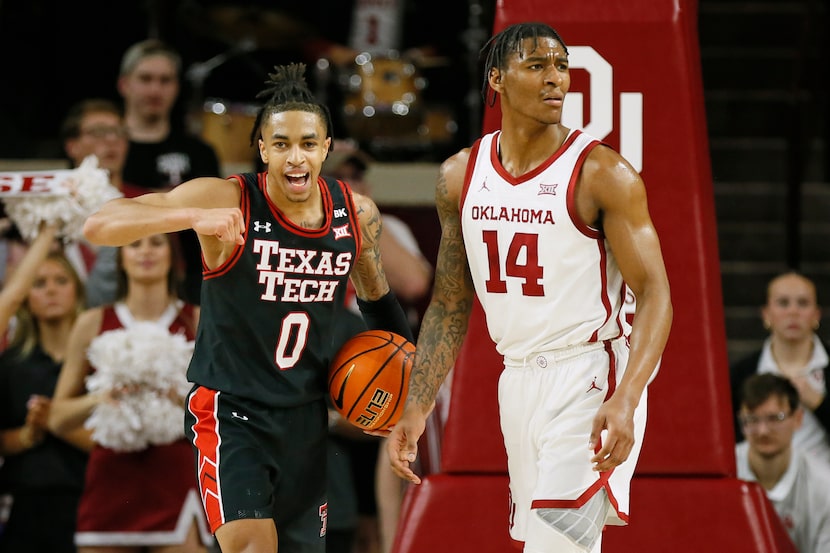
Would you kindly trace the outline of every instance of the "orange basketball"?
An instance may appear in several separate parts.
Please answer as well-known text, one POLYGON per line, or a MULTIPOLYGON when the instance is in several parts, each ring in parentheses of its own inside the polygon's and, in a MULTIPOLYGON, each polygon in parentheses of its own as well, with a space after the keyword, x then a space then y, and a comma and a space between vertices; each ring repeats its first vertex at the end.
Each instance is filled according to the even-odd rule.
POLYGON ((355 335, 344 344, 335 356, 330 367, 328 383, 329 391, 334 407, 343 417, 356 426, 365 430, 384 430, 395 424, 402 414, 407 393, 410 373, 414 359, 415 345, 396 333, 379 330, 368 330, 355 335))

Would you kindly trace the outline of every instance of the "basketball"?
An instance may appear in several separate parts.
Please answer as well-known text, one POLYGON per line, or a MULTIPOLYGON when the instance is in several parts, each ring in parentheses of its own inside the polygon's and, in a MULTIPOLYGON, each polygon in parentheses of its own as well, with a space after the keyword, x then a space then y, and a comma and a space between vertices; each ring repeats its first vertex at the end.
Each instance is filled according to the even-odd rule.
POLYGON ((339 414, 355 426, 365 430, 385 430, 396 423, 402 414, 407 393, 411 368, 414 361, 415 345, 396 333, 379 330, 368 330, 353 336, 342 346, 332 361, 329 372, 328 387, 333 405, 339 414))

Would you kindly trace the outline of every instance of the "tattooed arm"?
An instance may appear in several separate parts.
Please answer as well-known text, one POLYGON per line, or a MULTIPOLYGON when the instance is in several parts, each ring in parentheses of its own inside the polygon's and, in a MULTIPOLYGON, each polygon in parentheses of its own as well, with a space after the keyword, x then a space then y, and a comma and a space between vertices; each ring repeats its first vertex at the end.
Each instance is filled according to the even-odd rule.
POLYGON ((411 374, 406 408, 399 422, 394 426, 387 442, 387 449, 393 471, 400 477, 418 484, 421 479, 410 469, 417 456, 417 442, 424 430, 427 417, 433 407, 438 390, 454 365, 465 336, 473 303, 474 292, 461 231, 459 202, 470 151, 464 150, 442 163, 436 190, 436 205, 442 229, 442 234, 437 258, 433 296, 423 318, 416 351, 416 361, 411 374))
POLYGON ((363 243, 359 257, 350 277, 356 289, 358 307, 369 329, 382 329, 397 333, 410 341, 415 341, 408 320, 395 295, 391 290, 384 272, 380 251, 382 224, 380 214, 374 202, 367 197, 355 194, 354 199, 360 223, 363 243))
POLYGON ((378 300, 389 292, 390 288, 384 271, 380 253, 380 239, 382 231, 382 220, 378 209, 374 202, 366 196, 354 192, 353 196, 359 219, 362 238, 362 247, 361 252, 351 276, 358 298, 365 300, 378 300))

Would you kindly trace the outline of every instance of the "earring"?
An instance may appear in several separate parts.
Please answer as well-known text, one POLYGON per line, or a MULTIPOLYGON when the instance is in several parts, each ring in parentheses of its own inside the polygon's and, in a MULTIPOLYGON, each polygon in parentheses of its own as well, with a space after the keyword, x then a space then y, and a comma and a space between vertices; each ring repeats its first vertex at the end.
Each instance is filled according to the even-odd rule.
POLYGON ((815 321, 812 327, 814 331, 817 331, 819 329, 820 325, 820 321, 815 321))
POLYGON ((770 330, 771 326, 770 322, 768 320, 764 320, 763 323, 763 325, 764 329, 769 330, 770 330))

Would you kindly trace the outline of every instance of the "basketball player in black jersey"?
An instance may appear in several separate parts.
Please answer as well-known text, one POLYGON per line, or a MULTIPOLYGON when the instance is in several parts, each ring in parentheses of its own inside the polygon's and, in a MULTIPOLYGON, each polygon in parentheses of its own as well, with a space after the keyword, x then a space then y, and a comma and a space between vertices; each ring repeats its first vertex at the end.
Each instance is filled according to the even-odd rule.
POLYGON ((86 221, 84 233, 95 244, 121 246, 148 235, 192 228, 199 236, 204 264, 200 322, 188 377, 195 385, 187 400, 185 428, 194 445, 202 503, 223 553, 278 550, 282 553, 323 553, 327 518, 325 461, 327 424, 326 387, 327 366, 336 349, 348 278, 352 279, 367 326, 390 330, 412 339, 406 319, 386 280, 378 248, 382 222, 376 205, 367 197, 355 193, 343 182, 319 177, 333 135, 328 108, 316 102, 305 82, 303 64, 276 67, 260 97, 264 102, 251 133, 267 171, 221 178, 196 178, 166 192, 113 200, 86 221))

